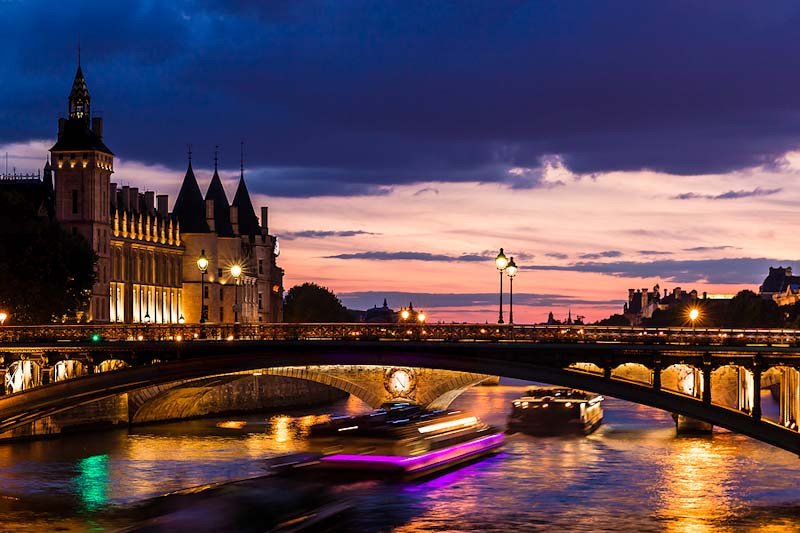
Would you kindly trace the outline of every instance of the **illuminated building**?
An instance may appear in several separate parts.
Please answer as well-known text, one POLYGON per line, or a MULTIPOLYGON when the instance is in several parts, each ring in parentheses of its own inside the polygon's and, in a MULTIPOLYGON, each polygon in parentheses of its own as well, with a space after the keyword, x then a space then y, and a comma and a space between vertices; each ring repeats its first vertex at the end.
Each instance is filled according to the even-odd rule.
POLYGON ((240 323, 273 322, 282 320, 283 271, 276 264, 278 249, 277 239, 267 233, 267 207, 261 207, 261 223, 256 217, 244 180, 243 167, 233 204, 229 205, 216 169, 204 200, 190 164, 172 213, 168 212, 168 196, 110 183, 114 169, 114 155, 104 142, 102 117, 91 117, 91 97, 79 63, 68 100, 68 117, 59 119, 57 143, 50 149, 52 163, 45 166, 44 185, 55 182, 52 204, 56 218, 67 230, 85 237, 97 255, 96 277, 88 310, 78 319, 95 322, 161 323, 200 322, 200 275, 195 264, 202 248, 210 258, 204 300, 208 322, 233 322, 234 304, 238 298, 240 323), (238 290, 234 287, 230 269, 236 263, 242 267, 238 290))

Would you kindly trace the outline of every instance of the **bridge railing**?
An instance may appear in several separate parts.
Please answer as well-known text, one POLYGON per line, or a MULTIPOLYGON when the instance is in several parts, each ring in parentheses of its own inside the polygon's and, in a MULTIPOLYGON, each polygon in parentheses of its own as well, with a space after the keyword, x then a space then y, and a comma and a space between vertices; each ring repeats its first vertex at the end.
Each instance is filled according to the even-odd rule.
POLYGON ((713 328, 661 328, 561 325, 420 324, 332 323, 281 323, 277 324, 178 324, 170 325, 136 324, 12 326, 0 326, 0 351, 3 344, 80 343, 128 342, 145 341, 186 342, 197 340, 235 341, 240 340, 307 340, 406 340, 440 342, 549 342, 651 344, 749 345, 800 346, 800 330, 778 329, 735 329, 713 328))

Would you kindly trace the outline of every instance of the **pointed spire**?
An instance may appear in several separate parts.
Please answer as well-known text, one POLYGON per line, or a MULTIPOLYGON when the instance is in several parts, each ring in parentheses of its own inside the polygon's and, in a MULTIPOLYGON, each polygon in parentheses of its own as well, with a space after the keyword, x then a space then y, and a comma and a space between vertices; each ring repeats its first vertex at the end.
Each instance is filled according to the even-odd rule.
POLYGON ((215 147, 214 168, 215 168, 213 176, 205 197, 205 201, 213 200, 214 204, 214 230, 219 236, 228 237, 234 236, 233 229, 231 222, 229 203, 220 178, 218 172, 218 147, 215 147))
POLYGON ((192 168, 191 159, 191 149, 190 147, 188 153, 189 159, 186 173, 180 190, 173 209, 173 216, 177 218, 183 231, 189 233, 208 233, 209 229, 205 219, 205 203, 192 168))
POLYGON ((261 229, 253 207, 251 201, 244 179, 244 162, 243 151, 244 143, 242 140, 241 144, 240 167, 240 178, 232 205, 238 208, 238 218, 239 234, 244 235, 254 236, 260 234, 261 229))
POLYGON ((76 118, 88 120, 90 115, 90 96, 87 84, 82 71, 80 60, 80 47, 79 45, 78 56, 78 64, 71 91, 68 99, 69 103, 69 118, 76 118))

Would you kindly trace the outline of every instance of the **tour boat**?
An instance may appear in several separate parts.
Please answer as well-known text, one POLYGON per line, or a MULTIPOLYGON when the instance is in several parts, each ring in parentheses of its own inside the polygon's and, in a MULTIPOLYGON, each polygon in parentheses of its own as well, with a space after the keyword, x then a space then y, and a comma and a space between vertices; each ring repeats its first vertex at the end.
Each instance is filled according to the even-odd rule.
POLYGON ((353 417, 336 417, 324 423, 313 426, 309 434, 312 445, 321 449, 323 453, 318 466, 325 469, 343 470, 352 472, 413 477, 429 474, 497 451, 505 437, 496 429, 483 423, 475 416, 456 410, 427 411, 417 406, 406 404, 397 404, 378 410, 371 414, 353 417))
POLYGON ((599 427, 603 418, 601 403, 604 397, 592 393, 561 387, 534 387, 529 389, 526 395, 512 401, 513 409, 508 422, 508 431, 512 433, 516 431, 536 435, 589 434, 599 427))

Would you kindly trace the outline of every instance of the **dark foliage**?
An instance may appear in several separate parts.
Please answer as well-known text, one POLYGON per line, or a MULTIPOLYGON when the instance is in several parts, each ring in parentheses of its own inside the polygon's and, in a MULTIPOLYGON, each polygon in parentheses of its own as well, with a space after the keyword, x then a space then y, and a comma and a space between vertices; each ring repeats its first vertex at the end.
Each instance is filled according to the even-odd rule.
POLYGON ((306 283, 292 287, 288 292, 284 300, 284 322, 308 323, 321 322, 348 322, 352 320, 351 314, 341 303, 334 293, 328 289, 313 283, 306 283))
POLYGON ((82 237, 69 234, 61 226, 42 215, 38 206, 24 193, 14 190, 0 190, 0 308, 9 313, 8 324, 41 324, 74 319, 88 304, 95 275, 94 267, 97 258, 90 246, 82 237))
POLYGON ((629 326, 630 324, 628 320, 621 314, 614 314, 607 318, 601 320, 595 323, 595 325, 604 326, 629 326))

